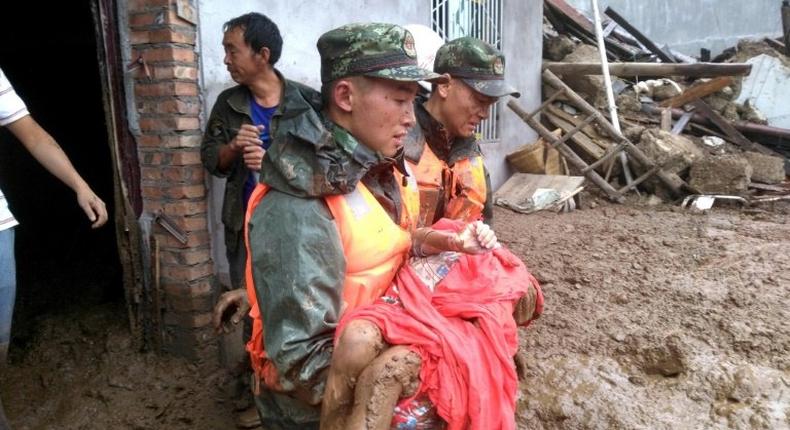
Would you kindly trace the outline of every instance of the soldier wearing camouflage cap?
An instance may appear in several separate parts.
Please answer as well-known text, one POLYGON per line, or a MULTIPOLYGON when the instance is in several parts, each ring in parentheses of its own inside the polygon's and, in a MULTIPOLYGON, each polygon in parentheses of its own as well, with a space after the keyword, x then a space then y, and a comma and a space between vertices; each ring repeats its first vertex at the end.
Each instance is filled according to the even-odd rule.
POLYGON ((249 256, 247 272, 247 295, 252 306, 253 334, 247 346, 255 373, 256 405, 266 429, 317 429, 327 373, 332 358, 334 331, 342 312, 373 302, 384 292, 411 249, 411 234, 420 207, 415 180, 407 173, 400 154, 404 138, 415 123, 413 107, 419 79, 446 83, 448 78, 417 67, 411 33, 393 24, 350 24, 325 33, 317 43, 321 61, 323 108, 311 98, 289 99, 280 116, 271 119, 276 138, 264 156, 260 182, 249 201, 246 221, 249 256))
POLYGON ((415 173, 420 189, 421 208, 420 225, 430 225, 440 218, 447 218, 471 221, 483 218, 485 222, 491 223, 493 212, 489 175, 483 163, 482 152, 474 131, 481 121, 488 118, 491 106, 501 97, 508 95, 519 97, 519 93, 505 81, 505 59, 502 53, 483 41, 470 37, 462 37, 449 42, 438 49, 434 63, 434 72, 449 75, 449 82, 434 84, 430 97, 418 99, 414 107, 418 126, 412 129, 405 142, 405 156, 415 173))

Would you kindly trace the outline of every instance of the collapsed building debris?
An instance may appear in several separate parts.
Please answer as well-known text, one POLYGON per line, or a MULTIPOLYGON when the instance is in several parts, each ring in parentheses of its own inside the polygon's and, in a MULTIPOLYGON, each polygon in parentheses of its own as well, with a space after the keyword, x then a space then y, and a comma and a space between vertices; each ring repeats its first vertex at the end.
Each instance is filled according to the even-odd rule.
POLYGON ((741 196, 745 202, 774 201, 790 195, 786 174, 790 168, 790 127, 783 124, 790 115, 789 59, 781 49, 785 46, 777 40, 744 42, 711 60, 709 51, 702 51, 699 59, 680 54, 667 47, 660 47, 610 7, 604 13, 608 20, 601 25, 583 15, 564 0, 544 0, 544 103, 529 114, 512 99, 507 105, 540 135, 540 144, 559 152, 570 168, 570 175, 584 176, 613 201, 622 202, 625 194, 640 189, 679 203, 686 196, 698 196, 706 193, 741 196), (606 90, 613 92, 617 109, 610 112, 607 108, 606 90), (610 85, 605 82, 602 58, 613 78, 610 85), (605 57, 595 48, 597 36, 602 36, 605 57), (622 151, 628 162, 622 166, 614 162, 622 151), (623 168, 634 172, 636 178, 624 176, 623 168))

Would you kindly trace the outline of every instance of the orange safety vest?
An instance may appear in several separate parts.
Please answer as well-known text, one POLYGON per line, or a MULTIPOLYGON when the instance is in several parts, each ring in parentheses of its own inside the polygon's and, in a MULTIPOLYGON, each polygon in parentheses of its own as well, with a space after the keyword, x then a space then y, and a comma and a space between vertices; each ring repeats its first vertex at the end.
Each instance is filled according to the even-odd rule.
MULTIPOLYGON (((398 270, 408 257, 411 246, 411 231, 415 229, 419 207, 419 194, 414 176, 405 177, 396 171, 395 176, 401 186, 402 212, 400 223, 395 223, 363 183, 359 182, 353 192, 345 195, 325 196, 324 200, 333 216, 341 238, 346 264, 346 273, 343 285, 343 312, 372 303, 382 295, 390 285, 398 270)), ((247 250, 246 273, 246 290, 251 309, 249 314, 253 321, 252 334, 246 347, 250 355, 252 368, 255 374, 253 392, 259 393, 261 383, 275 391, 282 391, 276 368, 266 355, 262 320, 254 286, 248 230, 249 220, 269 189, 265 184, 258 184, 251 195, 245 218, 245 245, 247 250)))
POLYGON ((451 185, 449 191, 449 200, 445 206, 444 217, 469 222, 481 219, 487 196, 487 190, 485 172, 482 156, 476 156, 456 162, 451 168, 451 185))
POLYGON ((437 211, 441 205, 447 201, 449 197, 449 189, 445 186, 451 182, 451 173, 450 169, 445 162, 438 158, 428 145, 424 143, 424 150, 419 160, 416 164, 410 161, 408 163, 414 172, 419 189, 420 209, 419 220, 418 224, 420 227, 431 226, 436 220, 437 211))

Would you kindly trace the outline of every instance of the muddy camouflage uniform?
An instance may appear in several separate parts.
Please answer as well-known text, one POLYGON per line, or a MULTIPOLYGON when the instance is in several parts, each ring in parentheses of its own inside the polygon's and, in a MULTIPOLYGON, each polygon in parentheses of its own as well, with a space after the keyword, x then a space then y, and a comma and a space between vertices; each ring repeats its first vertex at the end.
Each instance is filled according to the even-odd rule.
MULTIPOLYGON (((264 158, 260 180, 271 188, 250 217, 249 236, 254 285, 263 321, 266 352, 278 371, 282 394, 264 389, 255 401, 266 429, 318 429, 320 405, 331 360, 334 332, 340 315, 346 263, 338 230, 323 196, 351 193, 361 180, 396 223, 400 218, 401 200, 399 184, 395 180, 393 165, 403 170, 401 157, 394 159, 387 158, 361 144, 347 131, 325 119, 308 99, 292 99, 284 103, 274 142, 264 158)), ((361 75, 408 81, 439 77, 418 68, 411 35, 400 27, 388 24, 353 24, 325 33, 317 43, 322 62, 322 83, 327 84, 342 77, 361 75)))

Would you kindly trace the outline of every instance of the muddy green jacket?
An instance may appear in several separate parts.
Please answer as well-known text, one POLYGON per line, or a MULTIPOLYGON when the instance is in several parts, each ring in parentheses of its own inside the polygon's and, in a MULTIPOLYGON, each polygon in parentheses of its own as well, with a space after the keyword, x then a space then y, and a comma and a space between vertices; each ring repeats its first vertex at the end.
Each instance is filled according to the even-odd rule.
MULTIPOLYGON (((238 85, 222 92, 218 97, 212 109, 201 145, 201 158, 203 165, 212 175, 227 179, 224 196, 221 219, 225 229, 225 243, 228 249, 237 249, 237 241, 243 228, 244 213, 243 196, 244 184, 249 172, 240 156, 226 172, 219 169, 219 149, 230 142, 243 124, 251 124, 250 100, 252 96, 247 86, 238 85)), ((274 137, 277 132, 277 121, 283 114, 283 107, 291 100, 301 100, 308 105, 320 107, 320 93, 307 86, 285 79, 280 73, 276 72, 283 83, 283 97, 272 119, 270 135, 274 137)))
MULTIPOLYGON (((415 114, 417 121, 417 125, 411 129, 404 142, 405 152, 405 158, 414 164, 418 163, 424 151, 425 145, 428 145, 432 152, 441 160, 451 167, 460 160, 483 155, 478 141, 475 137, 449 139, 443 125, 431 116, 424 106, 427 98, 419 97, 415 102, 415 114)), ((493 208, 492 195, 489 172, 484 166, 486 185, 486 200, 483 210, 484 221, 491 226, 493 219, 493 208)), ((444 211, 444 207, 439 207, 436 212, 437 218, 441 218, 444 211)))
POLYGON ((322 196, 351 193, 362 180, 394 220, 398 219, 401 206, 399 186, 393 174, 392 160, 383 157, 360 144, 345 130, 323 120, 321 115, 312 109, 309 99, 288 99, 282 107, 275 140, 264 158, 260 181, 272 187, 255 209, 249 223, 249 238, 254 282, 264 327, 265 350, 277 369, 283 390, 316 406, 321 400, 333 348, 333 337, 341 310, 343 284, 346 266, 341 239, 332 216, 322 196))

